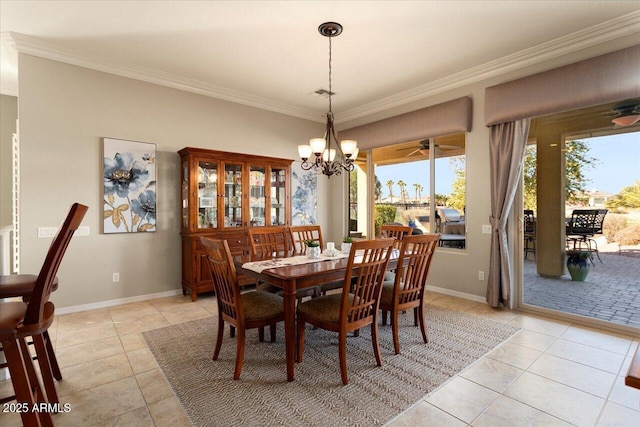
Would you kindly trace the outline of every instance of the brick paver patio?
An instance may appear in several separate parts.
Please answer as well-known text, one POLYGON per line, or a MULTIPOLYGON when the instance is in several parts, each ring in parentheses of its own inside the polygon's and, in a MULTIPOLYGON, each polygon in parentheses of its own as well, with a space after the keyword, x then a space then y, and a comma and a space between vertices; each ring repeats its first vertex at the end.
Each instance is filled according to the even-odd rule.
POLYGON ((565 266, 565 275, 559 278, 547 278, 539 276, 536 272, 536 265, 534 260, 530 259, 524 261, 524 292, 523 299, 524 303, 598 319, 640 328, 640 257, 627 256, 616 253, 601 252, 602 264, 596 259, 585 282, 571 281, 565 266))

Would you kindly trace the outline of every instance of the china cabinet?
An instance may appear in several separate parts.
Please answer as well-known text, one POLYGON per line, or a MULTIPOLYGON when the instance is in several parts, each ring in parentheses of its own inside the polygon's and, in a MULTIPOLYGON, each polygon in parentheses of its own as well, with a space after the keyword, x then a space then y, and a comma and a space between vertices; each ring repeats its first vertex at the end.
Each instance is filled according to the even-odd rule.
MULTIPOLYGON (((290 220, 290 171, 292 160, 242 154, 187 147, 178 152, 181 158, 181 227, 182 249, 182 287, 184 296, 189 291, 194 302, 198 293, 213 291, 213 285, 205 258, 204 250, 199 240, 201 236, 227 240, 233 255, 247 254, 250 249, 247 230, 251 227, 259 227, 277 225, 288 225, 290 220)), ((238 276, 241 285, 253 283, 248 277, 238 276)))

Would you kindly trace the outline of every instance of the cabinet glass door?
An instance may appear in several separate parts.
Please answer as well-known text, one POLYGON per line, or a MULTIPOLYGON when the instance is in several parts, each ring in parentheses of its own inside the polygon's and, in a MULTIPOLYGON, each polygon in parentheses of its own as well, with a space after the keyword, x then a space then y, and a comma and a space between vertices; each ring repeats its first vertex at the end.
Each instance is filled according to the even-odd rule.
POLYGON ((242 164, 225 164, 224 169, 224 191, 223 195, 224 199, 224 227, 243 227, 242 198, 242 164))
POLYGON ((254 227, 266 226, 266 170, 265 166, 250 166, 249 179, 249 204, 250 226, 254 227))
POLYGON ((188 229, 189 225, 189 166, 188 161, 184 161, 181 166, 182 168, 181 196, 182 200, 181 206, 182 226, 183 229, 188 229))
POLYGON ((286 170, 274 167, 271 170, 270 206, 271 210, 271 225, 285 225, 286 221, 286 214, 285 209, 286 203, 285 199, 286 195, 286 170))
POLYGON ((218 166, 216 162, 198 161, 197 179, 198 193, 198 229, 214 228, 218 228, 217 213, 217 194, 218 166))

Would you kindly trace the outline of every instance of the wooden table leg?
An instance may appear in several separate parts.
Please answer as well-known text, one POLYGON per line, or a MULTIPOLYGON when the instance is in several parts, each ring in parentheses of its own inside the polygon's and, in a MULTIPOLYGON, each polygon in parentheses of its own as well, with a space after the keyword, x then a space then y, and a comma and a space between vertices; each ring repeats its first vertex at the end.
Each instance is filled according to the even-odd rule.
POLYGON ((286 365, 287 373, 287 381, 292 382, 294 379, 295 357, 296 334, 295 313, 296 292, 295 287, 295 282, 286 285, 283 290, 285 325, 284 323, 285 331, 286 365))

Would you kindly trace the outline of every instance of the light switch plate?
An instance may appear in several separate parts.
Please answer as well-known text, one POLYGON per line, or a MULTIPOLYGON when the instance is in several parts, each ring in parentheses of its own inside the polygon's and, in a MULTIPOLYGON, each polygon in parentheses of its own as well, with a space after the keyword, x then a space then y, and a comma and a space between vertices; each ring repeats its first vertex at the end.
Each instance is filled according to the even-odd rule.
POLYGON ((39 238, 43 238, 54 237, 57 231, 57 227, 38 227, 38 236, 39 238))
POLYGON ((89 236, 90 234, 90 227, 88 226, 80 226, 76 232, 75 231, 74 236, 89 236))
POLYGON ((491 234, 491 226, 489 225, 482 225, 482 234, 491 234))

